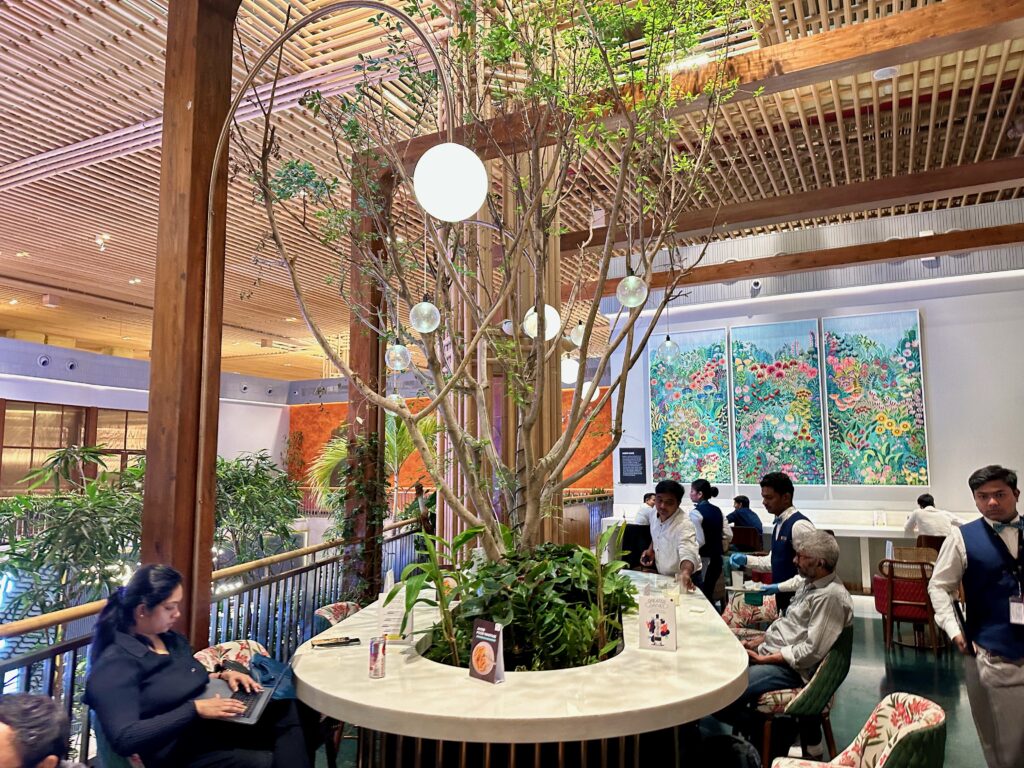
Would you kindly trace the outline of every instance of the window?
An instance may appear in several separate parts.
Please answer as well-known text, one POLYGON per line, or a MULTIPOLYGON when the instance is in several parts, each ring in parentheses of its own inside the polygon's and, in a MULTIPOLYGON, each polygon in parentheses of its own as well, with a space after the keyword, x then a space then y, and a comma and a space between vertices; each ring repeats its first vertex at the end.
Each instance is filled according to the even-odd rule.
POLYGON ((95 445, 102 445, 111 458, 107 462, 108 471, 121 471, 133 461, 133 457, 145 455, 147 431, 147 413, 143 412, 105 409, 98 409, 95 445))

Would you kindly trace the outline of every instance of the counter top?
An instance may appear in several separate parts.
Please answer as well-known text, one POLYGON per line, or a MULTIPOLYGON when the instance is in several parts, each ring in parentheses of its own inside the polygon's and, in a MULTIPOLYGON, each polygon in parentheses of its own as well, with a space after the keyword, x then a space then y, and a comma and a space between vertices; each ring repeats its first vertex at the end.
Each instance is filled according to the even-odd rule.
MULTIPOLYGON (((676 652, 640 650, 637 613, 624 616, 625 649, 614 658, 586 667, 540 672, 506 672, 506 681, 496 686, 470 677, 468 671, 424 659, 413 646, 388 646, 385 679, 368 679, 368 642, 377 632, 377 602, 328 630, 322 636, 359 636, 363 645, 314 650, 308 642, 299 648, 293 662, 298 698, 328 716, 363 727, 405 736, 456 741, 503 743, 529 743, 608 738, 645 732, 699 719, 731 703, 745 690, 747 679, 747 654, 725 624, 699 591, 681 596, 677 610, 680 646, 676 652)), ((415 614, 415 627, 421 630, 434 622, 436 609, 418 605, 415 614)), ((657 589, 669 580, 664 577, 642 576, 657 589)))

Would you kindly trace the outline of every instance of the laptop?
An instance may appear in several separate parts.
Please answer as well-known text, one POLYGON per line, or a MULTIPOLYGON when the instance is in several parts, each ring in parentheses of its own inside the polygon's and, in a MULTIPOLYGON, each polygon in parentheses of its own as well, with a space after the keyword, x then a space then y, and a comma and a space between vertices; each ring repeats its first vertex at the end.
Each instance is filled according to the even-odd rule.
MULTIPOLYGON (((244 713, 236 717, 230 718, 224 721, 242 724, 255 724, 259 719, 271 698, 276 686, 265 686, 260 692, 248 692, 239 687, 239 691, 232 691, 228 683, 218 678, 210 681, 199 699, 224 698, 232 698, 243 702, 246 706, 244 713)), ((283 678, 279 677, 277 683, 283 678)))

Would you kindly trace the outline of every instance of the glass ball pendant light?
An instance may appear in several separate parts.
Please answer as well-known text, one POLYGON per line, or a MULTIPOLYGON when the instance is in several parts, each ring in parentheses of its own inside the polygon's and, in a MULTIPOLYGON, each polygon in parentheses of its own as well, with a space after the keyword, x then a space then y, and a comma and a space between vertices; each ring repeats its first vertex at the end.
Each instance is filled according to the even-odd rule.
POLYGON ((409 349, 401 344, 394 344, 389 346, 385 354, 385 362, 388 368, 395 371, 403 371, 408 369, 411 364, 411 353, 409 349))
POLYGON ((595 403, 600 397, 600 393, 599 386, 593 381, 584 384, 582 391, 582 400, 589 404, 595 403))
POLYGON ((646 302, 648 295, 648 286, 641 278, 633 274, 630 274, 620 281, 616 289, 616 297, 622 305, 628 308, 633 308, 641 306, 646 302))
POLYGON ((676 343, 672 341, 670 335, 666 335, 665 339, 659 347, 658 351, 662 359, 667 362, 670 362, 676 358, 680 352, 680 348, 676 343))
POLYGON ((570 341, 577 347, 581 347, 584 339, 585 328, 584 324, 581 320, 574 329, 570 332, 569 337, 570 341))
MULTIPOLYGON (((558 336, 561 326, 561 319, 557 310, 550 305, 544 304, 545 340, 549 341, 558 336)), ((537 314, 535 308, 531 307, 526 313, 524 317, 522 327, 525 334, 533 340, 537 337, 539 324, 537 314)))
POLYGON ((488 186, 488 176, 484 164, 472 150, 460 144, 448 142, 437 145, 426 151, 417 163, 413 176, 414 194, 420 206, 433 217, 448 222, 457 222, 472 218, 482 206, 486 198, 488 186))
POLYGON ((566 355, 562 357, 560 367, 560 379, 563 384, 575 384, 577 379, 580 366, 579 361, 566 355))
POLYGON ((422 334, 430 333, 436 330, 440 323, 441 317, 439 309, 430 301, 426 295, 423 300, 412 307, 409 314, 410 325, 414 329, 422 334))

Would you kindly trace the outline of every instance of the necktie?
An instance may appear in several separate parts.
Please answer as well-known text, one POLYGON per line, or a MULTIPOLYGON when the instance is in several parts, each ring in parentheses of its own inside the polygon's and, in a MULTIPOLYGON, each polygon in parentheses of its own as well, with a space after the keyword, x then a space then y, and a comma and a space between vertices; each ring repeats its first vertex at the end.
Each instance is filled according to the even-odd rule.
POLYGON ((1024 532, 1024 518, 1017 517, 1017 520, 1007 523, 993 522, 993 529, 997 534, 1008 528, 1015 528, 1024 532))

